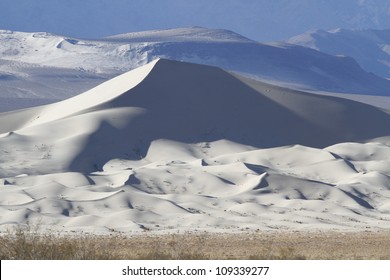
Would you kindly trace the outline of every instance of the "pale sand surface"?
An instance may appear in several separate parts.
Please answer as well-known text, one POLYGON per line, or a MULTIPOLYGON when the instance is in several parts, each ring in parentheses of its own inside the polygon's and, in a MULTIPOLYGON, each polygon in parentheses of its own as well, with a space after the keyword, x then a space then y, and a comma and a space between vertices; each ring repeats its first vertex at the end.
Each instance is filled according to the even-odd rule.
POLYGON ((269 85, 230 74, 218 68, 165 60, 156 60, 149 64, 120 76, 76 97, 54 104, 18 111, 0 114, 0 224, 3 229, 16 224, 37 223, 54 230, 99 233, 122 232, 188 232, 200 231, 235 232, 242 230, 340 230, 355 231, 390 229, 390 115, 378 108, 349 100, 300 92, 269 85))
MULTIPOLYGON (((298 89, 376 95, 389 95, 390 81, 363 70, 352 58, 335 56, 299 46, 282 43, 259 43, 227 30, 193 27, 130 33, 97 40, 89 40, 74 38, 42 32, 29 33, 0 30, 0 112, 8 111, 65 99, 76 95, 122 73, 146 64, 158 58, 162 58, 211 65, 267 81, 298 89)), ((365 58, 374 63, 379 63, 370 55, 378 50, 371 50, 368 54, 363 52, 365 58)))

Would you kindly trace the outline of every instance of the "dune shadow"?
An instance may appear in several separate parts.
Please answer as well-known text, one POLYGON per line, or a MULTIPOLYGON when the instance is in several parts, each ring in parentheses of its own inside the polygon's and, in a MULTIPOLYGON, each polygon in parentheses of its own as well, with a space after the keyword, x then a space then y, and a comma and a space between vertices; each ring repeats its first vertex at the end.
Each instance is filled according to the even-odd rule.
POLYGON ((267 148, 298 144, 318 148, 326 147, 340 142, 359 141, 390 135, 390 116, 375 107, 348 100, 332 97, 318 96, 267 85, 262 83, 238 78, 218 68, 174 61, 160 60, 148 76, 137 86, 111 101, 91 109, 96 111, 107 108, 125 107, 130 111, 132 107, 143 108, 146 113, 135 117, 119 130, 108 122, 102 121, 99 128, 90 136, 82 150, 73 161, 70 168, 77 171, 99 169, 112 158, 125 158, 135 160, 145 157, 152 141, 159 139, 167 139, 185 143, 211 142, 224 139, 234 142, 259 148, 267 148))

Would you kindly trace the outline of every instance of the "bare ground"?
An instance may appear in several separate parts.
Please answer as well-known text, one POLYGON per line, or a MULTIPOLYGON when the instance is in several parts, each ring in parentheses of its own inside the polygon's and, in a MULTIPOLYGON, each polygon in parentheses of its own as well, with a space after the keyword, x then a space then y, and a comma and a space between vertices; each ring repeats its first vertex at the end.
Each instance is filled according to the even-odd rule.
POLYGON ((371 232, 337 233, 331 232, 309 233, 296 232, 290 233, 276 232, 271 233, 227 234, 202 234, 147 236, 122 237, 115 250, 118 254, 126 258, 150 256, 146 258, 164 257, 180 259, 190 258, 213 259, 329 259, 333 260, 344 259, 390 259, 390 232, 371 232))
POLYGON ((221 234, 213 233, 163 234, 150 234, 130 235, 126 234, 98 235, 87 234, 81 235, 63 235, 51 233, 38 234, 30 229, 17 229, 16 231, 0 236, 0 259, 7 259, 158 259, 309 259, 327 259, 331 260, 352 259, 390 259, 390 231, 366 232, 286 232, 226 233, 221 234))

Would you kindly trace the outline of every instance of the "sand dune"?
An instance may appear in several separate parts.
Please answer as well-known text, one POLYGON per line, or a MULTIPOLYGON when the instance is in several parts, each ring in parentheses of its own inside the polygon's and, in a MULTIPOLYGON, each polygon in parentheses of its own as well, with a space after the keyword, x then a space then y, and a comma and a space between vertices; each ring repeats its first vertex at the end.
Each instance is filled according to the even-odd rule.
POLYGON ((390 81, 363 70, 352 58, 328 54, 296 45, 281 43, 261 43, 253 41, 231 31, 226 30, 192 27, 131 33, 94 40, 88 40, 57 35, 42 32, 28 33, 0 30, 0 111, 8 111, 26 107, 29 101, 31 105, 40 105, 72 97, 118 75, 146 64, 158 58, 163 58, 215 66, 279 85, 306 90, 348 93, 362 95, 389 96, 390 81))
POLYGON ((152 230, 238 230, 243 228, 258 229, 347 229, 390 228, 389 198, 390 194, 390 164, 387 156, 390 152, 390 115, 378 108, 348 100, 305 93, 272 86, 235 75, 213 67, 160 59, 120 76, 76 97, 46 106, 0 114, 0 222, 2 226, 30 222, 40 222, 47 226, 71 230, 110 231, 115 230, 133 231, 152 230))

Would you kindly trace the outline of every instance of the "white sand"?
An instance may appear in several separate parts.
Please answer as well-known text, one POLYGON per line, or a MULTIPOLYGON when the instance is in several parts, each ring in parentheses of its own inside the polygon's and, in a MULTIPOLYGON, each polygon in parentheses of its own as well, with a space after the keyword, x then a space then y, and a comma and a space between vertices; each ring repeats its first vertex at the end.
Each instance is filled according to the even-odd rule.
POLYGON ((348 100, 299 92, 268 85, 230 74, 217 68, 165 60, 156 60, 149 64, 120 76, 76 97, 50 105, 19 111, 0 114, 0 222, 3 227, 30 222, 65 230, 107 232, 114 230, 125 231, 203 230, 276 229, 329 229, 358 230, 390 228, 390 115, 378 108, 348 100))
MULTIPOLYGON (((359 94, 389 96, 390 81, 363 70, 352 58, 335 56, 299 46, 282 43, 261 43, 253 41, 231 31, 193 27, 130 33, 97 40, 87 40, 40 32, 29 33, 0 30, 0 112, 4 112, 36 105, 46 104, 72 97, 122 73, 146 64, 158 58, 162 58, 216 66, 264 81, 304 90, 350 93, 359 94)), ((371 52, 363 53, 365 58, 372 62, 371 52)))

